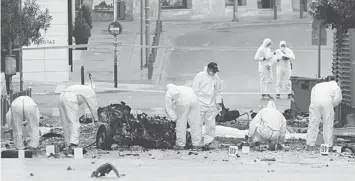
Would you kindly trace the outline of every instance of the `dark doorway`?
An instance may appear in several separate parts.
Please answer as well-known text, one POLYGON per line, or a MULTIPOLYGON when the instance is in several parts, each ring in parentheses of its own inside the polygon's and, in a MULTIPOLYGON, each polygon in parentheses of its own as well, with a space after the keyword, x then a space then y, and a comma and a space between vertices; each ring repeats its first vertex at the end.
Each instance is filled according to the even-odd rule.
POLYGON ((262 1, 258 1, 258 9, 272 9, 274 5, 275 0, 260 0, 262 1))

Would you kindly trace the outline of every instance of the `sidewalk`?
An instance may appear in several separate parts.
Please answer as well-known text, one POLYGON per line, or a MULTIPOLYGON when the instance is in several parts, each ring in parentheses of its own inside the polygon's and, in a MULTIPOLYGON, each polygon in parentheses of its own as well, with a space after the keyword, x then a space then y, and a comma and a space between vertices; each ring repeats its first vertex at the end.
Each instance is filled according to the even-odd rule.
POLYGON ((275 25, 280 24, 308 24, 312 22, 312 17, 305 11, 303 17, 304 18, 300 19, 300 12, 278 12, 277 20, 274 20, 273 12, 268 11, 258 13, 254 12, 249 12, 239 15, 239 22, 232 22, 233 17, 231 11, 229 15, 221 17, 210 18, 200 17, 196 16, 196 17, 179 19, 176 17, 163 19, 165 24, 183 24, 187 25, 200 24, 204 24, 203 28, 206 29, 225 28, 232 27, 245 26, 264 25, 271 24, 275 25))

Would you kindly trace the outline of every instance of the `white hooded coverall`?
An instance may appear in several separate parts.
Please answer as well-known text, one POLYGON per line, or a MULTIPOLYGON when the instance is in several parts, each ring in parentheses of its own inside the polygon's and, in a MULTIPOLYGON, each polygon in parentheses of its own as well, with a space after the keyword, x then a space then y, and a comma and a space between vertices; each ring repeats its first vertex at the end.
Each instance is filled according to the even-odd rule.
POLYGON ((40 114, 37 105, 31 97, 27 96, 20 96, 13 101, 9 110, 6 115, 7 124, 11 124, 13 129, 14 143, 16 148, 21 150, 25 148, 23 144, 23 142, 22 135, 23 137, 22 126, 24 121, 27 120, 27 124, 29 125, 30 139, 29 147, 36 148, 39 146, 39 140, 40 136, 39 129, 39 124, 40 114))
POLYGON ((218 75, 210 76, 207 71, 207 65, 203 71, 199 72, 194 78, 192 87, 200 102, 201 110, 200 112, 202 121, 201 122, 201 128, 204 123, 205 125, 204 132, 203 144, 205 145, 209 144, 214 140, 215 136, 216 127, 215 118, 219 112, 217 108, 217 104, 221 104, 222 100, 220 93, 221 93, 221 81, 218 75))
POLYGON ((276 86, 276 90, 277 94, 282 94, 280 93, 287 94, 291 94, 291 83, 290 79, 291 75, 291 61, 295 60, 295 56, 292 50, 286 47, 282 47, 281 48, 281 44, 286 46, 286 42, 281 40, 280 45, 280 49, 276 50, 277 59, 278 59, 276 70, 277 79, 276 86), (288 60, 283 60, 282 57, 286 57, 290 59, 288 60))
POLYGON ((192 88, 184 86, 177 86, 173 84, 168 84, 166 87, 167 90, 165 98, 166 100, 166 110, 168 117, 172 120, 176 120, 176 145, 183 147, 186 145, 186 136, 187 122, 189 123, 191 131, 192 143, 193 146, 200 146, 202 138, 202 131, 200 113, 200 104, 197 97, 194 92, 192 88))
POLYGON ((64 135, 65 141, 68 147, 71 144, 78 145, 79 143, 80 130, 79 113, 79 106, 86 102, 89 109, 92 114, 94 121, 98 120, 97 110, 98 108, 95 91, 91 88, 85 85, 74 85, 67 88, 61 93, 59 101, 59 105, 60 117, 63 125, 64 135))
POLYGON ((269 101, 267 107, 261 109, 250 123, 250 125, 248 135, 252 139, 255 144, 255 142, 266 141, 277 141, 275 142, 280 143, 284 142, 285 138, 286 130, 286 120, 282 113, 276 109, 275 103, 273 101, 269 101))
POLYGON ((257 51, 254 58, 257 62, 258 60, 258 70, 260 74, 260 78, 261 92, 263 94, 269 94, 273 80, 272 68, 268 69, 267 66, 271 66, 275 63, 273 59, 274 57, 272 52, 270 48, 266 46, 270 43, 271 43, 271 39, 267 38, 263 41, 263 43, 262 44, 257 51), (265 61, 264 59, 265 57, 265 61))
POLYGON ((307 146, 314 146, 318 135, 319 129, 319 123, 323 120, 323 133, 324 143, 329 145, 329 147, 333 147, 333 136, 334 114, 334 107, 338 106, 342 100, 342 94, 341 89, 335 81, 331 81, 327 82, 317 83, 312 89, 311 94, 311 102, 309 108, 309 123, 307 133, 307 146))

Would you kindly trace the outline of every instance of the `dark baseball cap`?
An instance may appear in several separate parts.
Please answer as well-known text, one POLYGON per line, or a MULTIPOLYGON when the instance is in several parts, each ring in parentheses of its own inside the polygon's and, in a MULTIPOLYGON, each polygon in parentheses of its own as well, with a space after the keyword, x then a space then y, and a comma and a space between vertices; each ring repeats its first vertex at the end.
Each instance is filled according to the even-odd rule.
POLYGON ((209 63, 207 67, 209 68, 207 69, 211 69, 214 73, 219 72, 218 65, 216 64, 218 63, 212 62, 210 63, 209 63))

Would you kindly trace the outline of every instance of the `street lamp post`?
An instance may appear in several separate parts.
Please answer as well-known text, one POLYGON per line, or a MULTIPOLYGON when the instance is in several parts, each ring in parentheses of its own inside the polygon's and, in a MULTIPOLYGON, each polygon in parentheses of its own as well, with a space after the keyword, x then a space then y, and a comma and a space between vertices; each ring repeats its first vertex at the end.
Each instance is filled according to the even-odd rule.
POLYGON ((117 7, 118 3, 118 0, 114 0, 113 9, 114 10, 113 15, 114 16, 113 21, 116 21, 117 19, 117 18, 118 14, 117 16, 118 10, 117 12, 118 8, 118 5, 117 7))
POLYGON ((303 17, 303 8, 304 4, 303 6, 303 0, 300 0, 300 19, 304 18, 303 17))
POLYGON ((274 4, 273 2, 274 17, 274 20, 277 20, 277 4, 276 0, 273 0, 274 4))
MULTIPOLYGON (((149 46, 150 42, 150 22, 149 18, 150 8, 149 0, 145 0, 145 24, 146 22, 145 37, 146 35, 145 39, 146 43, 145 41, 146 46, 149 46)), ((148 66, 149 60, 150 49, 148 48, 147 47, 145 51, 146 55, 146 63, 148 66)))
MULTIPOLYGON (((141 25, 140 30, 140 42, 141 46, 145 45, 144 44, 144 34, 143 36, 144 28, 144 18, 143 20, 144 16, 144 0, 141 0, 140 11, 141 11, 140 15, 141 19, 140 21, 141 25)), ((144 62, 143 64, 144 60, 144 49, 145 48, 141 47, 140 51, 141 57, 141 70, 143 70, 144 62)))

